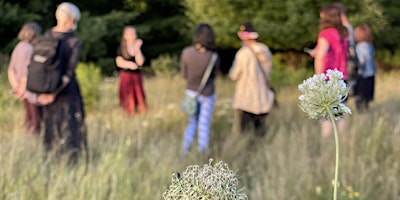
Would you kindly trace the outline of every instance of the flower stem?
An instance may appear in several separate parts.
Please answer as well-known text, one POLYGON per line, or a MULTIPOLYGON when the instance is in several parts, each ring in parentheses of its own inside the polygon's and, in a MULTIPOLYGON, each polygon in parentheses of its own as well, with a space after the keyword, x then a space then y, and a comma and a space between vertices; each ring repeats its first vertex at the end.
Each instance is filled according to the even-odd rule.
POLYGON ((332 121, 332 125, 334 132, 335 141, 336 151, 336 159, 335 170, 334 187, 334 195, 333 199, 336 200, 337 200, 337 191, 338 181, 339 163, 339 145, 338 132, 335 120, 331 109, 327 105, 326 109, 329 115, 330 119, 331 123, 332 121))

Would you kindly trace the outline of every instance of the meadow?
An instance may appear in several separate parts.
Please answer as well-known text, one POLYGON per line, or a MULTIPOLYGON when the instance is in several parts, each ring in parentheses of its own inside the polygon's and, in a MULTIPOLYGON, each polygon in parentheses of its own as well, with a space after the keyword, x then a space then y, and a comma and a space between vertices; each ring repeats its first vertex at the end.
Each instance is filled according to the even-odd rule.
MULTIPOLYGON (((251 200, 321 200, 332 199, 335 161, 335 146, 333 137, 321 138, 319 121, 308 118, 298 107, 299 92, 296 85, 278 87, 278 96, 279 106, 273 109, 267 120, 267 135, 261 139, 250 135, 244 136, 234 132, 235 111, 230 107, 235 83, 222 76, 217 79, 217 100, 212 122, 210 146, 206 156, 199 155, 196 151, 196 142, 186 159, 180 156, 183 134, 188 118, 180 111, 179 104, 183 96, 184 82, 179 77, 167 78, 145 78, 144 85, 147 93, 148 113, 129 118, 118 105, 117 93, 118 83, 116 78, 105 78, 99 86, 100 96, 97 102, 86 109, 87 117, 89 149, 89 162, 86 174, 84 159, 71 168, 64 160, 43 162, 42 139, 25 134, 22 125, 24 113, 21 102, 14 100, 8 92, 9 88, 4 73, 1 77, 0 126, 0 199, 9 200, 55 200, 124 199, 144 200, 163 199, 162 194, 171 183, 171 174, 175 172, 183 172, 188 165, 202 165, 208 163, 209 158, 227 163, 239 176, 240 185, 251 200)), ((386 200, 400 200, 400 87, 396 86, 400 77, 400 73, 380 73, 376 79, 376 96, 368 113, 356 113, 353 99, 348 100, 348 105, 354 113, 345 117, 346 127, 340 133, 339 199, 386 200)))

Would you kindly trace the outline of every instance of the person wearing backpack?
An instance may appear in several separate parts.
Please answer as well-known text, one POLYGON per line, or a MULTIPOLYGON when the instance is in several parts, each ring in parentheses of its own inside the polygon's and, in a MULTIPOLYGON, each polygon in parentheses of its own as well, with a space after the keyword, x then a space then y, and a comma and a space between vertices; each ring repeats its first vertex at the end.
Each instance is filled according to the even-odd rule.
POLYGON ((69 161, 75 164, 81 152, 83 147, 87 148, 86 132, 84 107, 79 85, 76 77, 75 70, 78 63, 81 50, 81 40, 73 33, 76 29, 81 16, 79 8, 74 4, 67 2, 63 2, 57 8, 55 15, 57 22, 56 26, 44 33, 44 36, 51 36, 60 39, 60 46, 61 56, 59 61, 62 65, 60 67, 62 80, 60 86, 53 92, 49 95, 45 96, 39 96, 38 100, 44 104, 43 109, 44 133, 44 144, 45 150, 48 154, 54 150, 59 153, 65 153, 70 156, 69 161))
POLYGON ((347 31, 347 44, 348 42, 347 49, 346 48, 344 52, 345 53, 347 58, 346 63, 347 77, 346 81, 349 86, 350 86, 350 90, 349 95, 352 96, 354 95, 358 74, 359 64, 356 51, 356 44, 354 32, 354 29, 351 23, 348 21, 347 14, 346 6, 341 2, 335 2, 331 4, 331 5, 335 7, 339 10, 340 14, 340 19, 342 23, 343 26, 346 27, 347 31))
POLYGON ((26 90, 28 67, 32 53, 33 46, 36 42, 41 33, 41 26, 34 22, 29 22, 24 24, 18 34, 18 38, 19 42, 15 47, 12 53, 8 68, 8 76, 9 82, 11 86, 14 97, 22 100, 25 111, 24 123, 25 131, 30 134, 39 135, 40 131, 41 109, 36 104, 37 95, 36 94, 26 90))

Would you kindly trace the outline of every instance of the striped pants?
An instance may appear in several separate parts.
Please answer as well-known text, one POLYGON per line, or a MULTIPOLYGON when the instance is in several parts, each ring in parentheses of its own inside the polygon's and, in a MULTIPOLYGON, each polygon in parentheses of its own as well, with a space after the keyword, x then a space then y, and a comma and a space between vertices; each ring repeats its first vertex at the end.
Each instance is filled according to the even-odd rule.
MULTIPOLYGON (((210 128, 212 115, 216 98, 216 94, 209 96, 198 96, 198 100, 200 104, 200 111, 198 115, 192 116, 189 117, 189 122, 186 128, 184 135, 184 141, 182 155, 186 156, 190 148, 192 142, 196 134, 196 131, 198 131, 198 144, 197 148, 199 152, 204 153, 207 149, 210 137, 210 128)), ((192 91, 186 91, 190 93, 192 91)))

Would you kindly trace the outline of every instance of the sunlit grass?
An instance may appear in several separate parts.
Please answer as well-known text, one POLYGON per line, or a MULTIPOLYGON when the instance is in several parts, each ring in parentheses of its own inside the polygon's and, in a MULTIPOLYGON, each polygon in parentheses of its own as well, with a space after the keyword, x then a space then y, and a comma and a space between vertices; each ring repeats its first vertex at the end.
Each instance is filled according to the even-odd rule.
MULTIPOLYGON (((119 108, 117 94, 118 83, 116 79, 106 79, 100 86, 101 96, 97 104, 87 108, 87 117, 90 159, 88 174, 84 175, 85 164, 83 160, 76 167, 70 167, 63 161, 44 164, 40 138, 33 138, 24 133, 22 128, 23 116, 22 104, 12 99, 11 95, 6 95, 7 85, 1 86, 4 95, 0 116, 0 199, 74 199, 162 199, 162 193, 169 187, 172 172, 183 172, 188 165, 202 165, 208 162, 208 158, 212 158, 216 161, 223 160, 239 175, 241 186, 250 199, 269 199, 273 200, 292 199, 332 199, 332 175, 334 171, 334 143, 332 138, 323 141, 320 137, 319 123, 308 118, 298 107, 298 87, 280 87, 278 94, 279 108, 275 108, 267 118, 268 132, 265 138, 260 139, 241 136, 235 133, 232 128, 235 113, 231 108, 231 99, 233 95, 234 83, 221 77, 217 81, 217 101, 212 123, 210 147, 206 158, 199 156, 195 150, 191 151, 185 160, 180 157, 183 133, 188 118, 179 110, 179 103, 184 94, 184 81, 178 77, 169 79, 165 78, 145 78, 145 85, 149 113, 130 118, 119 108)), ((400 88, 396 87, 399 74, 381 74, 376 81, 376 99, 371 105, 370 113, 362 114, 355 113, 346 117, 346 130, 340 133, 341 163, 339 180, 340 184, 339 191, 345 191, 349 185, 360 194, 359 199, 400 199, 400 165, 399 161, 400 143, 400 88)), ((354 103, 351 98, 347 104, 354 111, 354 103)))

